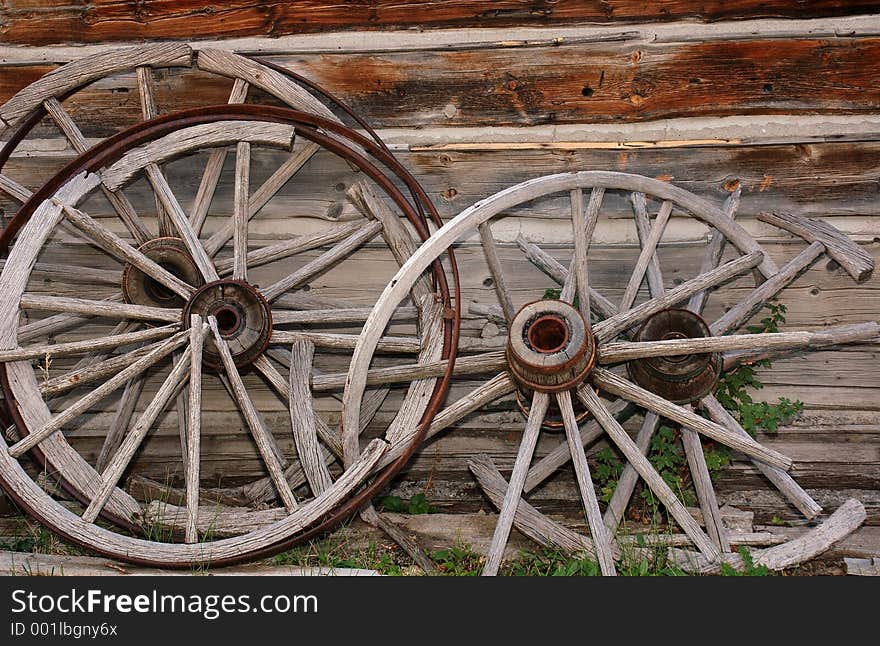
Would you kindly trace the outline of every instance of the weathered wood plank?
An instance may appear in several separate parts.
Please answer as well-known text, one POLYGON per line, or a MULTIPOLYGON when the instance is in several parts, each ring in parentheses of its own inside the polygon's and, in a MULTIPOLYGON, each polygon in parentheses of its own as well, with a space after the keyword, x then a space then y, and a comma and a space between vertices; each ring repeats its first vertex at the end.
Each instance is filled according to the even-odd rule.
POLYGON ((610 0, 601 3, 566 0, 549 4, 535 0, 504 0, 489 7, 479 1, 441 2, 426 0, 381 0, 357 4, 341 4, 320 0, 292 4, 280 2, 256 4, 247 0, 233 0, 211 10, 193 0, 151 5, 148 13, 121 0, 110 0, 81 5, 56 2, 33 3, 13 0, 9 2, 1 35, 6 42, 25 45, 41 45, 66 42, 95 43, 129 40, 171 39, 224 38, 235 36, 259 36, 275 38, 289 34, 319 33, 336 31, 405 28, 431 29, 473 27, 538 26, 589 23, 610 24, 688 20, 702 22, 763 18, 810 18, 866 14, 880 7, 871 0, 842 3, 834 0, 820 0, 805 4, 791 0, 738 0, 734 2, 683 3, 676 0, 664 0, 647 6, 635 0, 610 0))

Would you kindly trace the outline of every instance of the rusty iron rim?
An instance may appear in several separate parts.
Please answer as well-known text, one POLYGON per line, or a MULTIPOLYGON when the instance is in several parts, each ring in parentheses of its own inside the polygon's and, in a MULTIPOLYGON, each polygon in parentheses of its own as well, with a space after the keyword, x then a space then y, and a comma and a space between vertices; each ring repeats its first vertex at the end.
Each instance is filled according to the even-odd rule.
MULTIPOLYGON (((66 165, 26 201, 0 234, 0 255, 5 255, 13 238, 34 213, 36 207, 56 191, 69 178, 83 171, 91 172, 118 158, 132 147, 165 135, 179 128, 224 120, 260 120, 293 125, 296 133, 354 164, 380 186, 395 202, 413 226, 422 242, 430 235, 424 210, 436 225, 442 226, 440 214, 416 179, 391 155, 387 148, 332 120, 286 108, 255 105, 234 105, 225 104, 176 112, 145 121, 104 140, 66 165), (413 203, 409 202, 383 172, 368 159, 349 146, 326 134, 333 133, 362 148, 406 185, 413 197, 413 203)), ((448 391, 457 355, 460 322, 459 273, 452 249, 446 251, 455 296, 452 296, 445 272, 439 260, 432 264, 433 282, 444 305, 444 327, 442 357, 448 360, 445 372, 438 380, 412 440, 400 457, 388 465, 357 493, 302 532, 241 556, 211 561, 217 565, 239 563, 275 553, 333 528, 363 506, 400 471, 420 445, 448 391)), ((0 385, 3 389, 5 412, 21 433, 26 434, 26 428, 11 390, 5 364, 0 373, 0 385)), ((36 509, 13 491, 0 472, 0 482, 9 495, 19 506, 65 538, 79 544, 83 543, 52 523, 46 523, 36 509)), ((9 145, 20 141, 26 133, 25 126, 33 127, 29 118, 0 153, 0 170, 11 152, 9 145)), ((122 519, 108 514, 103 516, 122 529, 139 533, 141 529, 122 519)), ((129 557, 129 562, 179 567, 187 565, 129 557)), ((62 487, 81 501, 82 494, 60 477, 62 487)), ((97 545, 86 545, 90 550, 118 559, 121 555, 104 551, 97 545)), ((29 453, 42 464, 46 458, 37 448, 29 453)))

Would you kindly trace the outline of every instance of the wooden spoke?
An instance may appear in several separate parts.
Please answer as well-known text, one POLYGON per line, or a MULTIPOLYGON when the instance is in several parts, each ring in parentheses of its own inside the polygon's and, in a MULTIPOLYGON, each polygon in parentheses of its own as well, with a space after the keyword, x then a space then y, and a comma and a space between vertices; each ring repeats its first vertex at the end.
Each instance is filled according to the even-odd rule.
POLYGON ((158 282, 164 285, 185 299, 189 298, 194 293, 194 288, 178 278, 116 235, 84 212, 68 205, 58 203, 64 210, 68 221, 88 236, 89 240, 123 262, 130 263, 158 282))
POLYGON ((226 341, 221 335, 215 317, 209 316, 208 321, 213 333, 214 341, 219 353, 232 390, 239 407, 243 414, 271 478, 284 505, 291 512, 297 509, 298 505, 291 489, 284 475, 284 468, 273 447, 274 441, 268 437, 269 433, 259 415, 244 385, 226 341))
MULTIPOLYGON (((529 261, 559 284, 564 285, 568 277, 568 270, 557 261, 535 244, 529 242, 520 234, 516 239, 516 243, 525 254, 529 261)), ((618 308, 594 288, 589 287, 591 311, 595 312, 600 318, 606 319, 618 314, 618 308)))
MULTIPOLYGON (((386 431, 386 439, 393 444, 399 440, 413 437, 431 398, 436 382, 436 376, 413 380, 410 384, 398 413, 386 431)), ((421 306, 420 326, 422 341, 422 348, 417 361, 421 364, 433 364, 440 360, 442 354, 444 339, 444 330, 443 303, 427 295, 421 306)))
MULTIPOLYGON (((183 358, 171 371, 154 397, 140 416, 101 475, 101 483, 98 491, 89 504, 82 517, 86 522, 94 522, 106 503, 128 465, 142 443, 148 432, 174 395, 177 389, 189 376, 191 350, 187 348, 183 354, 183 358)), ((198 333, 204 336, 207 330, 199 328, 198 333)))
POLYGON ((39 388, 41 395, 54 395, 112 376, 127 366, 131 361, 142 357, 160 346, 164 342, 156 342, 133 350, 126 354, 113 355, 95 362, 85 363, 80 367, 60 376, 49 379, 40 384, 39 388))
POLYGON ((478 228, 485 259, 488 266, 499 302, 508 324, 512 321, 516 312, 514 308, 498 254, 492 232, 488 222, 482 222, 478 228))
MULTIPOLYGON (((643 249, 648 246, 651 227, 647 212, 646 195, 642 192, 633 192, 630 197, 634 215, 634 220, 639 241, 643 249)), ((652 252, 648 257, 647 273, 649 286, 652 294, 662 293, 663 289, 662 275, 658 258, 652 252)), ((629 308, 620 307, 622 312, 629 308)), ((671 202, 667 202, 671 210, 671 202)), ((659 234, 662 236, 662 229, 659 234)))
MULTIPOLYGON (((190 221, 195 232, 200 235, 203 227, 219 181, 227 154, 227 146, 221 146, 211 151, 207 160, 197 192, 190 211, 190 221)), ((250 84, 241 79, 235 79, 227 104, 240 104, 245 102, 250 84)))
POLYGON ((54 358, 63 356, 83 354, 95 351, 112 349, 134 343, 153 341, 169 337, 177 331, 178 325, 169 325, 161 327, 120 334, 113 334, 90 340, 52 344, 48 344, 8 350, 0 350, 0 362, 17 361, 44 357, 48 355, 54 358))
POLYGON ((578 397, 603 427, 612 441, 621 451, 649 487, 664 505, 667 510, 704 556, 712 562, 721 555, 718 550, 663 479, 657 472, 617 421, 609 412, 591 386, 584 384, 577 389, 578 397))
MULTIPOLYGON (((149 230, 135 211, 133 206, 121 191, 113 191, 102 183, 101 188, 105 196, 136 241, 139 245, 144 243, 152 237, 149 230)), ((66 137, 76 152, 81 154, 88 149, 88 144, 82 132, 55 97, 51 97, 44 102, 44 108, 66 137)))
POLYGON ((151 307, 124 303, 65 297, 46 296, 39 294, 24 293, 21 298, 20 305, 26 310, 51 311, 110 318, 157 321, 179 322, 181 314, 181 309, 151 307))
MULTIPOLYGON (((757 469, 798 509, 809 519, 816 517, 822 510, 821 506, 795 482, 793 478, 783 470, 763 463, 756 460, 751 460, 757 469)), ((715 397, 710 395, 701 399, 701 405, 713 420, 742 436, 748 436, 747 432, 743 429, 733 416, 725 409, 715 397)))
MULTIPOLYGON (((121 280, 121 272, 113 270, 107 270, 49 263, 35 263, 32 270, 32 276, 65 283, 89 285, 105 285, 119 287, 121 280)), ((0 271, 5 265, 5 261, 0 259, 0 271)))
POLYGON ((248 201, 249 196, 251 147, 248 142, 238 142, 236 151, 235 178, 234 182, 233 245, 234 255, 233 280, 247 280, 248 227, 249 215, 248 201))
MULTIPOLYGON (((155 97, 155 86, 152 69, 148 66, 138 66, 136 70, 142 116, 145 121, 158 116, 158 109, 155 97)), ((156 198, 157 217, 159 225, 159 236, 164 237, 174 236, 174 228, 162 200, 157 193, 156 198)), ((146 166, 149 172, 157 174, 163 174, 156 163, 151 163, 146 166)))
MULTIPOLYGON (((661 206, 653 226, 647 223, 647 217, 637 231, 648 229, 647 237, 639 236, 642 247, 641 251, 632 274, 624 292, 619 311, 626 311, 631 309, 646 272, 650 267, 653 279, 649 277, 649 284, 655 295, 659 295, 663 290, 662 276, 658 275, 660 271, 656 250, 668 223, 673 206, 672 202, 666 200, 661 206)), ((643 220, 637 218, 637 223, 643 220)))
POLYGON ((613 338, 624 330, 631 328, 655 313, 688 299, 694 293, 726 282, 756 267, 762 262, 764 255, 762 251, 755 251, 731 261, 717 268, 685 282, 658 298, 654 298, 628 311, 622 312, 595 325, 593 331, 599 343, 613 338))
POLYGON ((314 352, 314 345, 304 341, 292 343, 291 351, 290 388, 289 408, 293 434, 300 462, 313 494, 317 496, 329 488, 333 480, 323 458, 318 441, 316 417, 313 407, 309 383, 311 375, 314 352))
MULTIPOLYGON (((265 205, 305 164, 320 148, 317 144, 309 142, 299 149, 291 153, 287 160, 250 196, 248 204, 248 219, 253 218, 265 205)), ((234 228, 232 223, 227 223, 208 239, 205 244, 205 249, 209 257, 215 256, 234 235, 234 228)))
MULTIPOLYGON (((272 315, 273 325, 290 324, 325 324, 348 323, 364 323, 373 309, 369 307, 361 308, 345 308, 320 310, 273 310, 272 315)), ((410 321, 417 319, 418 313, 416 307, 399 307, 395 313, 394 321, 410 321)))
POLYGON ((562 415, 565 432, 572 458, 585 512, 602 574, 606 576, 612 576, 616 575, 611 546, 611 538, 603 522, 602 517, 583 446, 580 441, 577 422, 569 391, 563 391, 556 394, 557 402, 562 415))
POLYGON ((536 391, 533 396, 529 413, 518 452, 510 478, 508 488, 501 506, 493 537, 490 544, 482 574, 487 577, 497 575, 513 523, 515 512, 521 497, 524 483, 549 403, 549 395, 536 391))
POLYGON ((190 335, 190 364, 188 410, 186 430, 185 479, 187 518, 185 537, 186 543, 195 543, 198 539, 198 530, 197 526, 199 506, 201 435, 202 391, 202 356, 203 344, 206 333, 201 316, 195 314, 191 315, 190 335))
POLYGON ((0 190, 20 202, 23 203, 30 199, 32 192, 28 189, 6 175, 0 174, 0 190))
MULTIPOLYGON (((360 335, 294 331, 284 331, 276 329, 272 331, 271 343, 285 345, 298 340, 306 340, 311 342, 317 347, 340 350, 353 350, 357 344, 360 335)), ((376 351, 394 353, 418 353, 420 349, 420 343, 417 337, 403 337, 390 336, 381 338, 376 351)))
MULTIPOLYGON (((261 355, 254 362, 254 367, 259 371, 282 398, 287 407, 291 407, 291 392, 289 380, 282 376, 265 355, 261 355)), ((342 453, 341 437, 338 431, 330 427, 316 414, 313 418, 318 436, 321 440, 331 451, 336 457, 341 457, 342 453)), ((311 345, 309 341, 297 341, 293 344, 300 344, 311 345)), ((287 366, 293 366, 288 360, 287 366)), ((317 376, 311 376, 312 380, 317 376)))
POLYGON ((570 197, 574 244, 574 260, 579 310, 589 324, 591 296, 589 285, 588 258, 589 249, 595 229, 605 192, 604 188, 598 187, 592 189, 590 199, 585 214, 583 199, 583 192, 581 188, 570 190, 570 197))
MULTIPOLYGON (((405 383, 421 379, 440 377, 445 373, 448 364, 447 360, 430 361, 432 362, 408 364, 370 369, 367 375, 367 385, 385 385, 397 383, 405 383)), ((453 371, 454 376, 474 375, 498 372, 507 366, 505 351, 495 351, 480 354, 460 357, 456 359, 453 371)), ((312 386, 315 391, 326 391, 344 388, 347 373, 330 374, 316 375, 312 378, 312 386)))
MULTIPOLYGON (((247 266, 251 268, 266 264, 337 242, 360 230, 362 223, 356 222, 337 224, 322 228, 318 233, 299 236, 294 236, 287 240, 262 247, 248 253, 246 259, 247 266)), ((233 270, 234 258, 215 261, 215 266, 220 276, 229 274, 233 270)))
POLYGON ((862 341, 880 336, 880 323, 868 322, 860 325, 859 334, 853 334, 849 328, 842 334, 827 329, 814 332, 804 331, 750 334, 637 342, 612 342, 599 347, 599 362, 603 364, 611 364, 638 359, 663 356, 674 356, 731 351, 759 351, 816 348, 832 345, 862 341))
POLYGON ((808 247, 780 269, 777 273, 769 278, 710 325, 710 330, 714 336, 720 336, 736 330, 743 326, 765 303, 773 298, 783 289, 814 264, 827 250, 821 242, 813 242, 808 247))
POLYGON ((204 248, 199 241, 197 235, 168 184, 167 180, 155 164, 151 164, 146 167, 146 176, 163 207, 171 223, 185 243, 192 258, 206 282, 212 282, 219 279, 217 272, 204 248))
POLYGON ((595 368, 591 376, 595 385, 617 396, 637 404, 686 427, 699 432, 734 449, 768 464, 788 470, 792 465, 791 459, 760 444, 751 438, 747 439, 678 405, 672 403, 634 384, 603 368, 595 368))
MULTIPOLYGON (((416 250, 417 244, 399 216, 383 201, 366 181, 358 181, 353 184, 347 192, 347 196, 351 203, 367 218, 382 224, 382 236, 398 264, 402 266, 413 254, 416 250)), ((413 302, 421 302, 424 297, 433 291, 430 276, 423 274, 417 278, 412 288, 411 295, 413 302)))
POLYGON ((144 387, 145 379, 141 376, 130 381, 126 384, 115 414, 98 455, 95 468, 99 472, 103 472, 121 444, 131 424, 137 404, 144 387))
POLYGON ((41 427, 28 435, 10 448, 9 453, 14 457, 19 457, 93 405, 107 396, 128 381, 142 373, 186 342, 187 332, 181 332, 168 339, 156 345, 154 349, 134 362, 72 405, 62 413, 54 417, 41 427))
MULTIPOLYGON (((571 459, 571 454, 567 440, 563 440, 553 449, 530 468, 524 488, 526 494, 537 487, 571 459)), ((602 427, 594 420, 590 420, 579 429, 580 444, 584 447, 598 439, 603 433, 602 427)), ((617 400, 608 406, 609 412, 619 420, 624 421, 634 413, 635 407, 621 400, 617 400)))
MULTIPOLYGON (((720 231, 714 229, 709 242, 701 266, 700 275, 717 267, 720 263, 724 250, 726 239, 720 231)), ((725 216, 732 220, 736 217, 741 197, 742 186, 740 183, 725 202, 723 209, 725 216)), ((707 289, 693 294, 686 308, 697 314, 701 314, 703 310, 708 293, 707 289)))
MULTIPOLYGON (((722 552, 730 552, 731 548, 721 516, 715 492, 708 469, 702 444, 698 433, 686 427, 681 427, 682 442, 698 501, 703 517, 706 529, 710 537, 722 552)), ((685 409, 692 410, 689 404, 685 409)))
MULTIPOLYGON (((77 327, 89 321, 92 317, 66 314, 57 314, 24 325, 18 328, 16 341, 20 344, 42 338, 46 338, 77 327)), ((107 302, 118 303, 123 300, 122 295, 118 294, 106 299, 107 302)))
POLYGON ((263 295, 269 302, 285 292, 298 286, 331 267, 377 235, 382 229, 381 223, 371 222, 324 253, 297 270, 262 290, 263 295))
MULTIPOLYGON (((859 323, 830 326, 815 334, 819 335, 813 339, 811 347, 819 347, 831 345, 839 345, 861 341, 874 343, 878 341, 875 322, 859 323)), ((728 371, 743 363, 753 363, 760 360, 776 358, 792 354, 792 348, 771 348, 769 349, 745 350, 728 351, 724 353, 724 371, 728 371)))
MULTIPOLYGON (((624 466, 606 510, 603 520, 610 533, 615 533, 621 522, 638 480, 638 474, 631 462, 627 462, 624 466)), ((645 415, 635 440, 635 444, 640 453, 646 456, 650 445, 651 439, 659 425, 660 417, 655 413, 648 411, 645 415)))

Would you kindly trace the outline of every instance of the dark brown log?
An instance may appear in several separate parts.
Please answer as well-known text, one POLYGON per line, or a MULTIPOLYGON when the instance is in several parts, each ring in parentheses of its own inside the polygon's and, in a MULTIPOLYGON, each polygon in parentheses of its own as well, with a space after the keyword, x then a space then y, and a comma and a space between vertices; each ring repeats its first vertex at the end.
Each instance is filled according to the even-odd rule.
POLYGON ((354 29, 471 27, 540 26, 583 23, 636 23, 687 19, 704 22, 767 17, 808 18, 866 14, 880 7, 880 3, 864 0, 843 3, 838 0, 817 0, 807 3, 796 0, 718 0, 696 3, 679 0, 662 0, 648 4, 635 0, 577 1, 506 0, 489 3, 467 0, 444 2, 426 0, 334 2, 315 0, 264 3, 251 0, 233 0, 212 6, 195 0, 161 0, 144 4, 121 0, 97 0, 87 3, 47 1, 37 3, 13 0, 5 4, 6 14, 0 37, 10 43, 36 45, 65 42, 95 42, 140 39, 194 38, 218 38, 234 36, 278 36, 354 29))
MULTIPOLYGON (((628 43, 574 43, 542 48, 497 46, 471 50, 427 50, 378 53, 307 54, 271 57, 275 62, 285 65, 331 89, 375 126, 529 125, 590 122, 615 123, 682 117, 763 114, 875 114, 880 104, 880 86, 873 81, 880 75, 880 39, 867 37, 826 40, 800 38, 739 40, 660 44, 628 43)), ((200 105, 227 101, 229 86, 188 70, 170 72, 175 89, 190 83, 189 92, 177 92, 174 106, 183 109, 190 100, 200 105)), ((122 117, 120 110, 132 111, 137 107, 123 95, 104 99, 108 113, 101 113, 107 125, 122 117)), ((34 73, 28 65, 9 68, 1 75, 15 77, 0 83, 8 92, 20 77, 31 79, 34 73)), ((164 97, 158 92, 157 100, 161 108, 164 97)), ((106 88, 87 91, 107 94, 106 88)))

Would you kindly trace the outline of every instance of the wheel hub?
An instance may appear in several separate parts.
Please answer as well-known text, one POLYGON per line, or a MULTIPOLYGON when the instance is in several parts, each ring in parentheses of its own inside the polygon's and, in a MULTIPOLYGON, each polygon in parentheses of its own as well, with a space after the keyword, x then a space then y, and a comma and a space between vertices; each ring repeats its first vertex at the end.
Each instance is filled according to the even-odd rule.
MULTIPOLYGON (((698 354, 664 357, 654 357, 629 361, 628 368, 631 378, 642 387, 673 402, 680 404, 695 402, 715 389, 722 367, 721 356, 717 353, 711 354, 698 354)), ((671 308, 659 312, 648 318, 638 332, 636 340, 640 342, 672 339, 699 338, 710 336, 710 330, 702 317, 688 310, 671 308)))
MULTIPOLYGON (((146 242, 137 249, 153 261, 187 284, 197 287, 203 284, 201 275, 182 239, 171 237, 159 237, 146 242)), ((180 308, 184 306, 184 299, 131 264, 125 264, 122 276, 122 290, 125 301, 129 303, 153 307, 180 308)))
POLYGON ((591 331, 578 310, 569 304, 558 300, 542 300, 525 305, 515 316, 510 326, 506 353, 510 370, 517 381, 526 389, 552 393, 569 389, 582 382, 595 363, 595 342, 591 331))
MULTIPOLYGON (((183 311, 184 326, 189 327, 191 314, 199 314, 204 320, 213 315, 217 320, 219 332, 228 344, 235 363, 239 367, 248 366, 263 353, 268 345, 272 327, 271 313, 269 305, 261 294, 253 287, 246 282, 228 279, 216 281, 204 285, 193 294, 183 311)), ((206 365, 217 368, 223 364, 211 334, 206 339, 203 354, 203 360, 206 365)))

